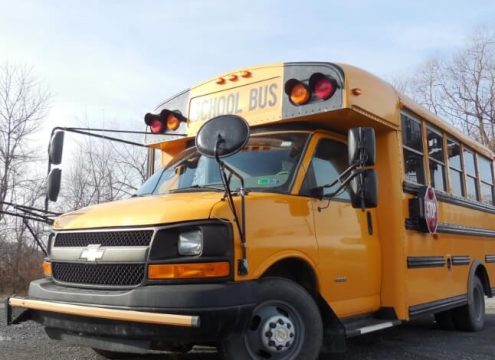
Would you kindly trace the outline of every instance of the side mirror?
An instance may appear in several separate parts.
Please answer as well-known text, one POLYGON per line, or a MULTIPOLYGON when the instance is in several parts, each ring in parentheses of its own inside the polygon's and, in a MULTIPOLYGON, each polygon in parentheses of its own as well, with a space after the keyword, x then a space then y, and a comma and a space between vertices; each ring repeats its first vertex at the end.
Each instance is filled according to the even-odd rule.
POLYGON ((62 170, 58 168, 53 168, 50 172, 48 176, 47 183, 47 197, 50 201, 55 202, 57 201, 58 195, 60 190, 61 178, 61 174, 62 170))
POLYGON ((377 207, 378 200, 377 179, 376 171, 373 169, 366 169, 354 176, 350 182, 351 202, 353 208, 359 208, 363 209, 368 208, 373 208, 377 207))
POLYGON ((66 134, 62 131, 56 131, 51 138, 48 152, 49 156, 49 160, 51 164, 58 165, 61 163, 62 159, 63 148, 64 140, 64 134, 66 134))
POLYGON ((227 157, 233 155, 242 149, 246 144, 249 138, 250 131, 249 126, 242 117, 234 115, 222 115, 213 118, 201 126, 196 137, 196 146, 199 152, 203 155, 210 158, 217 158, 227 157))
POLYGON ((376 147, 375 132, 373 128, 353 128, 349 130, 348 137, 348 145, 349 165, 351 166, 357 164, 360 166, 374 166, 376 157, 376 147))

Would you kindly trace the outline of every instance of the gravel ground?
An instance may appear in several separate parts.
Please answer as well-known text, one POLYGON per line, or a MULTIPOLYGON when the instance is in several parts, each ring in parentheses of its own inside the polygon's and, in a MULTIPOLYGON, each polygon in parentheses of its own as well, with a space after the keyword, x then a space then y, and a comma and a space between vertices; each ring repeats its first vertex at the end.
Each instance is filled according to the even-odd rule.
MULTIPOLYGON (((484 330, 477 333, 454 332, 444 331, 437 329, 432 318, 427 318, 389 329, 350 340, 348 350, 345 354, 339 354, 331 356, 322 356, 320 360, 332 359, 337 360, 400 360, 443 360, 447 359, 466 360, 495 360, 495 300, 488 300, 487 305, 487 322, 484 330)), ((41 326, 33 322, 26 322, 15 326, 5 327, 4 309, 0 309, 0 360, 31 360, 36 359, 59 360, 94 360, 100 358, 90 349, 71 346, 51 340, 46 336, 41 326)), ((215 349, 201 348, 194 348, 193 352, 183 355, 168 354, 138 357, 134 359, 163 360, 212 360, 220 358, 215 349)))

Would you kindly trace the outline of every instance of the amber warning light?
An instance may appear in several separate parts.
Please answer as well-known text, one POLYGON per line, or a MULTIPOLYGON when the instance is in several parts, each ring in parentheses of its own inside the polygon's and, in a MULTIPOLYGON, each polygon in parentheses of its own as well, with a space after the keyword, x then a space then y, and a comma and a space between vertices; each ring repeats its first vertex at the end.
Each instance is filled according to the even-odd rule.
POLYGON ((306 82, 295 79, 289 79, 285 84, 285 92, 292 104, 298 106, 308 104, 312 99, 323 101, 331 98, 335 93, 338 86, 336 80, 321 73, 313 73, 307 82, 306 82))
POLYGON ((167 131, 173 131, 177 130, 180 126, 182 122, 186 122, 186 118, 178 111, 171 111, 166 109, 162 110, 160 114, 152 114, 150 113, 146 114, 144 119, 146 124, 150 127, 150 131, 155 134, 159 134, 163 133, 167 131))

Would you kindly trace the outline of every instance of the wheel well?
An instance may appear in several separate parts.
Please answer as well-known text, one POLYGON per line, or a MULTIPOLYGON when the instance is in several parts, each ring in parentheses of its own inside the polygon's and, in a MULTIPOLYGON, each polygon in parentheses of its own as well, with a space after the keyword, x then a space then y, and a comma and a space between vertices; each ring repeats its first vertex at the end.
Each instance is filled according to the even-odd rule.
POLYGON ((318 291, 317 279, 315 273, 308 263, 303 260, 296 258, 287 258, 274 264, 267 269, 261 277, 263 278, 268 277, 280 277, 292 280, 306 289, 312 296, 316 298, 318 291))
POLYGON ((320 310, 324 326, 324 342, 321 351, 325 353, 344 352, 346 349, 345 330, 342 324, 331 308, 319 293, 317 278, 315 273, 309 264, 303 260, 296 258, 287 258, 272 265, 261 277, 280 277, 292 280, 305 288, 314 299, 320 310))
POLYGON ((483 286, 484 292, 488 297, 492 297, 493 295, 491 289, 490 281, 486 269, 483 265, 479 265, 476 269, 475 274, 481 281, 483 286))

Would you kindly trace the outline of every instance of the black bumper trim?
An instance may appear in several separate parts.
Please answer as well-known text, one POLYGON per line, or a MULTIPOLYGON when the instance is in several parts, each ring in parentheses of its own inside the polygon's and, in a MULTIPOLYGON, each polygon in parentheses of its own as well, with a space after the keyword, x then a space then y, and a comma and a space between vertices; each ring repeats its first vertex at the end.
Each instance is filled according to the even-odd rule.
POLYGON ((28 295, 29 299, 61 302, 79 305, 98 306, 146 311, 171 312, 182 310, 229 307, 252 304, 256 303, 256 296, 257 282, 253 281, 204 284, 158 285, 141 286, 130 290, 106 290, 84 289, 58 285, 47 279, 42 279, 31 282, 28 295))
POLYGON ((414 305, 409 307, 409 314, 411 318, 414 318, 428 314, 434 313, 447 310, 467 304, 468 300, 467 298, 467 294, 462 294, 464 295, 460 295, 439 300, 421 304, 414 305))

